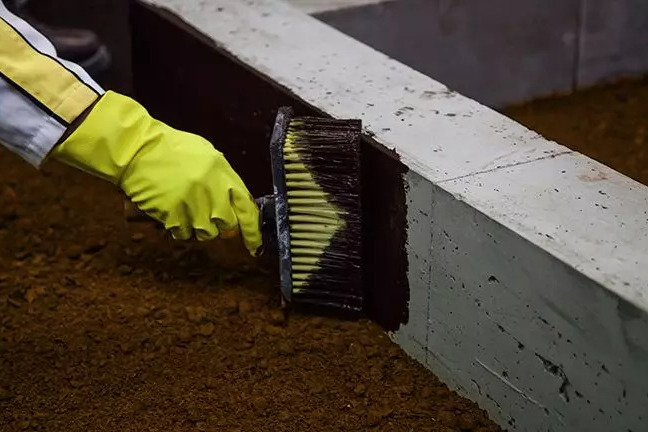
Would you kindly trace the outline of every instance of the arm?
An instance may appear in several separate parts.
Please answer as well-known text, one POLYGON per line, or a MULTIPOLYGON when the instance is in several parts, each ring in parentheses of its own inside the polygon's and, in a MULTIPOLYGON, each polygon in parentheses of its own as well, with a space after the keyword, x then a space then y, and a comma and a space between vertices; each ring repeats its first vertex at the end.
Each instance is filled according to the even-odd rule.
POLYGON ((37 167, 49 156, 111 182, 120 187, 138 208, 161 223, 177 239, 209 240, 226 233, 240 232, 249 251, 254 254, 261 245, 261 236, 258 224, 258 209, 246 187, 221 153, 202 137, 175 129, 151 117, 145 109, 134 100, 111 91, 104 92, 80 67, 57 58, 54 49, 48 41, 27 24, 7 11, 0 1, 0 142, 37 167))
POLYGON ((81 67, 57 57, 53 45, 44 37, 23 20, 10 13, 0 0, 0 114, 0 142, 35 166, 39 166, 73 122, 105 92, 81 67))

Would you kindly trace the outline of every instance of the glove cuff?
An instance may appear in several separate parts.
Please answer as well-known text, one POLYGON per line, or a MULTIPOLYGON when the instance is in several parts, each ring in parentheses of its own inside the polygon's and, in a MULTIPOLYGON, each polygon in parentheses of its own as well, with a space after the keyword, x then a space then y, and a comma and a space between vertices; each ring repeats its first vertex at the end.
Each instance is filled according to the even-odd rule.
POLYGON ((52 157, 70 165, 116 184, 119 184, 123 172, 144 144, 142 137, 146 136, 146 132, 154 120, 140 104, 130 98, 112 91, 108 91, 102 96, 82 123, 61 143, 52 150, 52 157))

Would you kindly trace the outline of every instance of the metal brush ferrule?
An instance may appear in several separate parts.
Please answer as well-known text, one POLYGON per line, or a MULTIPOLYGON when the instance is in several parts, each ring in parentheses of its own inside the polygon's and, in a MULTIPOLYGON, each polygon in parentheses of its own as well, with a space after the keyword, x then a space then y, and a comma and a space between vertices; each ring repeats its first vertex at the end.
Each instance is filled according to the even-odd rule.
POLYGON ((262 248, 257 252, 257 256, 261 255, 267 250, 276 251, 278 247, 277 240, 275 206, 275 198, 271 194, 254 199, 259 209, 259 226, 262 236, 262 248))

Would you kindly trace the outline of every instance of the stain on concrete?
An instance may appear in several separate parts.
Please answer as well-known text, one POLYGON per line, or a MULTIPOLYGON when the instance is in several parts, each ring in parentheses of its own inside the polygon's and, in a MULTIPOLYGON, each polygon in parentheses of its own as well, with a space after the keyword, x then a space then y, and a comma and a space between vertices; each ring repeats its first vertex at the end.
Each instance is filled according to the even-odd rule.
POLYGON ((543 356, 536 353, 536 357, 541 360, 546 371, 551 374, 557 377, 561 380, 561 383, 558 391, 560 396, 565 402, 569 402, 570 400, 571 383, 561 366, 557 365, 543 356))
POLYGON ((592 169, 593 173, 583 174, 577 176, 579 179, 585 182, 595 182, 605 180, 607 179, 607 177, 603 172, 592 169))

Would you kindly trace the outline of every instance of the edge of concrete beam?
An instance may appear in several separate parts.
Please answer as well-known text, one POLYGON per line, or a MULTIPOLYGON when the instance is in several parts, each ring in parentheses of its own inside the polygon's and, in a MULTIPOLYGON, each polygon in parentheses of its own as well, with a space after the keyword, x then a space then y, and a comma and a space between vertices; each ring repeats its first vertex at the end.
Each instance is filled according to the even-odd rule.
MULTIPOLYGON (((648 188, 586 157, 547 140, 507 118, 459 94, 279 1, 265 0, 244 3, 236 0, 216 0, 208 4, 192 0, 145 0, 145 4, 172 12, 215 46, 307 107, 337 117, 361 117, 375 147, 400 159, 406 169, 401 173, 391 166, 388 171, 401 177, 407 195, 390 197, 392 205, 407 208, 406 220, 397 223, 407 230, 406 258, 408 265, 409 321, 392 334, 400 345, 462 393, 477 401, 501 424, 513 430, 538 430, 538 425, 553 430, 578 430, 595 427, 605 421, 616 429, 645 429, 648 424, 641 408, 648 394, 648 379, 643 371, 648 360, 648 271, 648 188)), ((239 104, 254 105, 254 98, 241 92, 239 104)), ((384 231, 394 221, 380 220, 384 231)))
POLYGON ((396 1, 394 0, 285 0, 289 3, 300 10, 305 13, 312 14, 348 9, 391 1, 396 1))

